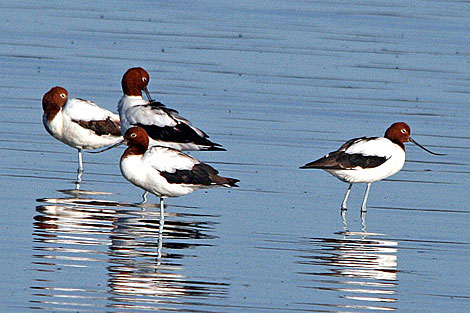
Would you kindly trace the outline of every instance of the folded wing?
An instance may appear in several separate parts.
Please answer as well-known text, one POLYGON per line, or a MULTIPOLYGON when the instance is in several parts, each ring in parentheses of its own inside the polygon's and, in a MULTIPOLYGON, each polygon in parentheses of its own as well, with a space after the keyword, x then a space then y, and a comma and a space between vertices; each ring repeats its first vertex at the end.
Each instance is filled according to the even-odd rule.
POLYGON ((332 152, 321 158, 315 161, 308 163, 300 168, 312 168, 338 170, 346 169, 367 168, 372 168, 377 167, 386 162, 391 156, 388 147, 391 143, 388 139, 384 138, 371 137, 371 138, 362 137, 350 140, 341 146, 339 150, 332 152))

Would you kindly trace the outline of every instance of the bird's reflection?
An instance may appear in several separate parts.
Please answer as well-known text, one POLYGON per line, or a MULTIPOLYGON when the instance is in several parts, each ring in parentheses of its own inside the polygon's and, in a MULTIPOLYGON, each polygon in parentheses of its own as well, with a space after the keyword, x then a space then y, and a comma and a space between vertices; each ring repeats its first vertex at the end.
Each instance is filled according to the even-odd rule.
POLYGON ((337 293, 337 303, 327 305, 342 308, 365 309, 379 311, 388 311, 397 309, 393 305, 397 300, 396 294, 397 282, 397 242, 380 238, 386 235, 366 231, 365 213, 361 217, 361 231, 355 232, 349 230, 345 212, 342 213, 343 230, 337 233, 341 237, 325 238, 308 238, 307 247, 296 263, 309 266, 301 273, 308 278, 309 284, 302 287, 337 293))
POLYGON ((33 236, 34 244, 33 269, 37 274, 37 278, 31 287, 34 291, 32 303, 40 303, 42 307, 54 308, 65 307, 93 307, 98 304, 110 308, 124 308, 137 309, 144 307, 154 309, 162 303, 184 303, 186 298, 198 298, 200 302, 208 298, 226 297, 229 288, 226 283, 204 279, 190 279, 184 275, 184 258, 197 257, 197 246, 211 246, 210 240, 215 237, 209 234, 215 223, 209 221, 213 216, 189 214, 169 214, 164 224, 160 224, 159 212, 151 209, 144 210, 112 201, 89 198, 81 198, 72 191, 73 197, 37 199, 44 204, 36 207, 38 213, 34 218, 34 229, 33 236), (106 278, 98 279, 105 272, 106 278), (85 268, 87 277, 83 276, 85 268), (97 289, 96 284, 103 287, 97 289))
POLYGON ((227 284, 191 280, 180 274, 182 266, 178 261, 186 257, 196 257, 187 253, 195 247, 194 241, 211 238, 202 231, 212 225, 203 222, 199 224, 175 222, 165 219, 165 224, 160 224, 159 213, 155 213, 154 219, 146 213, 145 215, 137 216, 122 215, 113 223, 114 230, 111 236, 109 271, 109 285, 115 301, 119 307, 123 307, 123 303, 129 301, 129 297, 139 297, 139 302, 156 303, 163 298, 167 301, 181 297, 204 297, 209 293, 211 297, 222 297, 226 295, 227 289, 227 284), (170 255, 169 250, 174 251, 170 255))

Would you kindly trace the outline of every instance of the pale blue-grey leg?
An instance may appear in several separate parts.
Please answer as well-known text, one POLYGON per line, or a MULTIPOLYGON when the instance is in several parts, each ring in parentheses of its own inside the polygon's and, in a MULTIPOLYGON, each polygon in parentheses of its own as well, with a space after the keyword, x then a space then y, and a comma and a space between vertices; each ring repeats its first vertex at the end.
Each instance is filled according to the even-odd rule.
POLYGON ((371 185, 371 183, 368 183, 366 189, 365 195, 363 200, 361 208, 361 212, 366 212, 366 204, 368 197, 371 185))
POLYGON ((157 267, 160 266, 161 262, 162 251, 163 241, 163 233, 164 223, 164 219, 162 219, 160 220, 158 237, 157 258, 157 267))
POLYGON ((352 187, 353 184, 349 184, 349 186, 346 193, 341 206, 341 210, 345 210, 347 209, 346 204, 347 204, 347 200, 351 191, 352 187))
POLYGON ((160 207, 161 223, 165 222, 164 221, 164 198, 162 197, 160 197, 160 207))
POLYGON ((80 184, 82 180, 83 168, 83 164, 82 149, 78 148, 78 164, 77 177, 76 186, 76 190, 80 189, 80 184))

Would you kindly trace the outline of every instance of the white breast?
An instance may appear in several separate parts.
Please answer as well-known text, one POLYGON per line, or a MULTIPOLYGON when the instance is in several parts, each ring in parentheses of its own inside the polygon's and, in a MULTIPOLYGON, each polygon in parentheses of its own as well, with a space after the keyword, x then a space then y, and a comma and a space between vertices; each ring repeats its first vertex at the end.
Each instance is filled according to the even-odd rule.
POLYGON ((378 181, 391 176, 395 174, 401 170, 405 161, 405 151, 398 145, 385 138, 378 138, 368 142, 364 142, 358 145, 356 143, 345 151, 350 154, 358 153, 369 156, 375 156, 386 157, 387 161, 377 167, 371 168, 365 168, 357 167, 353 169, 341 170, 326 170, 331 174, 345 182, 350 183, 366 183, 378 181))
MULTIPOLYGON (((87 112, 88 106, 79 110, 76 105, 74 109, 61 109, 52 120, 48 121, 46 116, 43 114, 43 123, 46 129, 53 137, 70 146, 75 148, 86 149, 94 149, 114 144, 122 140, 122 137, 107 135, 100 136, 91 130, 82 127, 73 120, 79 120, 80 114, 77 113, 83 111, 87 112), (79 116, 72 115, 74 112, 79 116)), ((104 119, 109 116, 117 119, 118 116, 108 111, 98 107, 97 114, 97 118, 104 119)), ((85 121, 97 120, 89 117, 85 121)), ((79 99, 73 99, 80 101, 79 99)), ((67 108, 68 103, 66 105, 67 108)))
POLYGON ((153 167, 147 162, 144 161, 141 155, 132 155, 121 159, 120 166, 122 175, 129 181, 135 185, 149 192, 161 197, 173 197, 185 195, 199 188, 195 186, 180 184, 170 184, 164 177, 160 175, 160 172, 153 167))

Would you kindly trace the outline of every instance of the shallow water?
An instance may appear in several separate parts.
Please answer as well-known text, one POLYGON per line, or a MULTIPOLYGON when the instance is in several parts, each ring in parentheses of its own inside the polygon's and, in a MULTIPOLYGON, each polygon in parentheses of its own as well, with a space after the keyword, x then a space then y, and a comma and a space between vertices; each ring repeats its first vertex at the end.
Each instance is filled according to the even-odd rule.
POLYGON ((383 311, 420 312, 463 312, 470 304, 470 242, 469 143, 470 3, 454 1, 403 1, 321 2, 267 0, 243 4, 228 1, 170 2, 73 2, 52 1, 0 2, 0 64, 3 69, 0 75, 0 174, 2 207, 0 277, 2 296, 0 306, 6 311, 64 311, 129 312, 153 310, 195 312, 360 312, 383 311), (92 100, 109 110, 116 110, 122 74, 131 66, 142 66, 151 73, 149 89, 154 98, 178 110, 225 147, 228 152, 195 152, 191 154, 217 168, 224 175, 241 179, 240 188, 200 191, 184 197, 167 200, 165 224, 161 225, 156 205, 139 206, 141 191, 127 182, 119 172, 118 163, 122 148, 95 155, 85 154, 85 171, 80 194, 72 192, 76 175, 76 151, 48 136, 41 123, 41 98, 53 85, 65 86, 71 96, 92 100), (448 156, 432 156, 412 145, 407 145, 407 162, 400 173, 372 185, 367 214, 361 217, 360 206, 365 186, 354 185, 344 216, 339 210, 347 185, 320 171, 298 170, 300 166, 338 148, 346 139, 362 136, 380 136, 391 123, 405 120, 411 127, 413 138, 432 150, 448 156))

